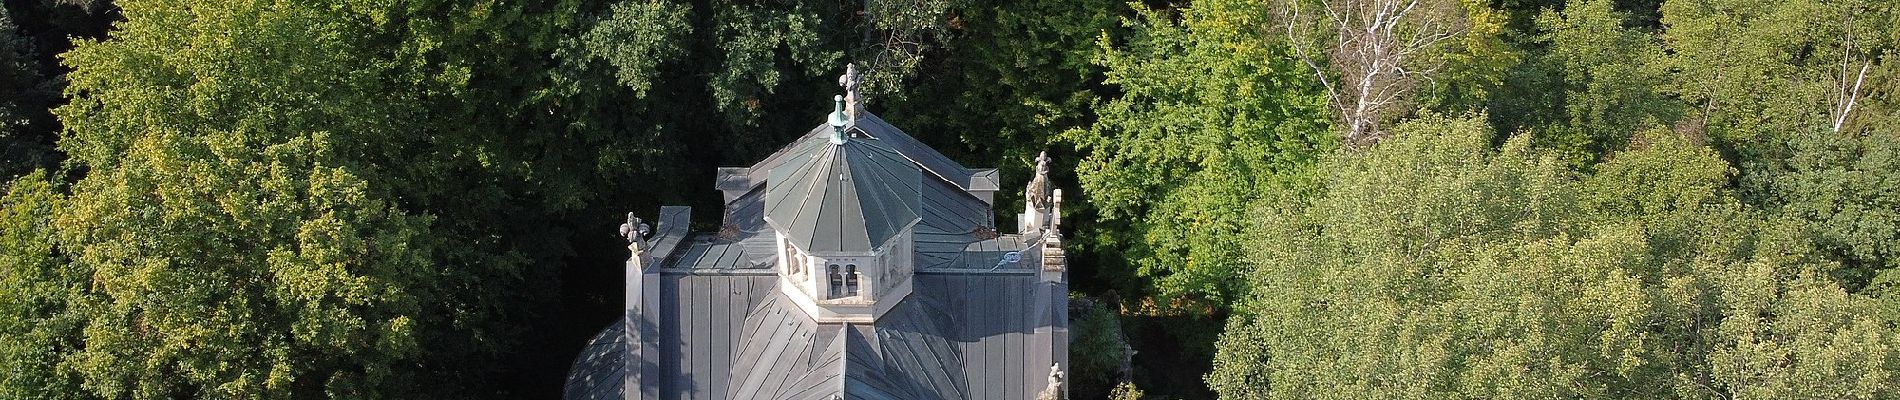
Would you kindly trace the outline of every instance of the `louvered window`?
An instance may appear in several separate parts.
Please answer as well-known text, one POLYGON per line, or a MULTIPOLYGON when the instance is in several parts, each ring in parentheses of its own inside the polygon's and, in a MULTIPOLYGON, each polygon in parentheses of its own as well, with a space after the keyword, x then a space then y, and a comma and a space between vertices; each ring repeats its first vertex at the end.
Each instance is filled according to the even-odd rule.
POLYGON ((845 284, 844 277, 840 270, 840 266, 836 264, 830 264, 827 268, 829 280, 828 291, 829 295, 828 298, 836 298, 840 297, 845 284))
POLYGON ((859 293, 859 275, 856 264, 847 264, 844 279, 844 287, 845 292, 844 296, 857 296, 859 293))

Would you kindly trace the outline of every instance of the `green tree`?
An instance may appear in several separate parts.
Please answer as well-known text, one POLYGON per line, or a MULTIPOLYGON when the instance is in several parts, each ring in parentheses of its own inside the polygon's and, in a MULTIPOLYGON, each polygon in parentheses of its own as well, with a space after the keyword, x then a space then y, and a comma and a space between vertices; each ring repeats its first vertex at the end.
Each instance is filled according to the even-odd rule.
POLYGON ((1376 142, 1383 134, 1382 125, 1397 120, 1422 104, 1453 108, 1463 104, 1480 104, 1489 88, 1498 81, 1495 73, 1514 63, 1516 58, 1498 37, 1505 17, 1484 2, 1452 0, 1360 0, 1328 1, 1290 0, 1269 2, 1277 22, 1260 28, 1278 31, 1297 59, 1309 67, 1325 90, 1327 100, 1344 143, 1355 146, 1376 142))
POLYGON ((1533 145, 1554 151, 1573 166, 1588 167, 1613 151, 1624 148, 1638 130, 1674 121, 1679 113, 1679 104, 1658 91, 1666 86, 1669 77, 1659 64, 1663 57, 1662 49, 1652 35, 1625 27, 1629 15, 1615 10, 1608 0, 1569 1, 1561 12, 1547 11, 1537 19, 1540 40, 1547 42, 1548 49, 1541 61, 1552 66, 1561 82, 1563 109, 1541 117, 1551 122, 1534 128, 1533 145))
POLYGON ((510 376, 559 376, 569 357, 555 356, 529 332, 552 330, 547 313, 577 220, 608 197, 652 188, 652 154, 640 145, 672 132, 637 123, 650 109, 626 106, 640 69, 618 74, 611 68, 547 62, 550 53, 586 34, 578 16, 606 10, 606 5, 576 2, 524 5, 429 2, 276 3, 252 1, 187 2, 153 0, 122 3, 127 19, 109 40, 87 41, 64 57, 72 69, 72 103, 58 110, 70 133, 60 144, 85 171, 58 223, 74 267, 96 271, 98 311, 87 314, 84 349, 71 359, 92 393, 107 397, 310 398, 507 396, 521 387, 496 378, 513 365, 510 376))
POLYGON ((48 399, 85 398, 77 372, 66 362, 67 356, 83 348, 79 333, 85 323, 85 302, 91 289, 91 271, 71 267, 56 244, 55 214, 64 200, 55 190, 46 173, 31 173, 9 184, 5 196, 0 198, 0 290, 0 331, 0 397, 12 399, 48 399))
POLYGON ((1106 305, 1087 297, 1071 296, 1073 342, 1071 346, 1069 374, 1066 379, 1075 398, 1099 398, 1109 393, 1113 385, 1121 376, 1124 358, 1130 355, 1118 314, 1106 305))
POLYGON ((332 7, 317 4, 139 1, 122 4, 129 18, 112 40, 83 43, 66 55, 75 99, 57 111, 71 132, 61 146, 90 172, 73 187, 73 203, 56 219, 75 266, 96 272, 98 304, 84 325, 84 348, 71 360, 95 395, 113 398, 286 398, 426 396, 420 377, 457 366, 438 364, 481 349, 444 346, 459 341, 478 342, 495 316, 483 310, 501 306, 466 292, 457 273, 500 279, 507 263, 446 268, 435 260, 442 239, 431 230, 432 218, 398 210, 386 188, 363 178, 390 173, 365 160, 374 152, 403 150, 389 139, 430 131, 419 125, 423 88, 401 85, 457 79, 468 71, 452 67, 418 71, 401 48, 373 47, 361 42, 388 37, 376 27, 398 10, 391 3, 332 7))
POLYGON ((1324 191, 1309 200, 1264 207, 1251 295, 1242 314, 1231 320, 1209 383, 1225 398, 1704 398, 1883 398, 1900 388, 1900 341, 1872 299, 1848 293, 1827 276, 1832 267, 1799 237, 1799 222, 1767 218, 1741 204, 1726 186, 1734 171, 1717 153, 1665 131, 1653 131, 1585 177, 1575 178, 1557 158, 1536 153, 1521 135, 1493 152, 1482 119, 1425 118, 1398 127, 1394 136, 1363 154, 1341 154, 1322 163, 1324 191))
POLYGON ((1738 160, 1740 192, 1747 201, 1806 221, 1807 233, 1817 246, 1845 265, 1839 272, 1853 291, 1872 282, 1881 271, 1891 269, 1900 244, 1894 228, 1900 225, 1900 215, 1892 211, 1900 201, 1900 193, 1889 183, 1895 179, 1894 83, 1900 68, 1894 65, 1896 20, 1900 7, 1891 2, 1843 0, 1762 3, 1703 0, 1676 0, 1663 3, 1664 36, 1671 68, 1676 69, 1672 90, 1697 108, 1690 125, 1703 128, 1718 146, 1738 160))
POLYGON ((1297 185, 1316 158, 1339 143, 1328 130, 1325 95, 1274 32, 1261 29, 1269 15, 1264 3, 1239 1, 1200 2, 1174 16, 1167 10, 1142 9, 1139 18, 1128 22, 1130 34, 1127 44, 1102 43, 1106 51, 1097 61, 1108 69, 1106 82, 1121 94, 1095 106, 1099 120, 1087 129, 1070 130, 1064 137, 1084 154, 1077 171, 1088 202, 1100 209, 1099 229, 1088 232, 1093 250, 1119 252, 1141 275, 1155 280, 1159 296, 1203 313, 1223 309, 1245 289, 1240 273, 1249 211, 1253 201, 1297 185))
POLYGON ((652 88, 661 63, 681 55, 683 36, 691 32, 688 19, 689 5, 656 0, 644 1, 625 1, 614 3, 606 15, 587 29, 579 39, 577 48, 589 58, 606 62, 613 67, 617 82, 633 90, 637 96, 644 97, 652 88))
POLYGON ((1740 154, 1744 175, 1763 167, 1751 164, 1776 161, 1786 156, 1780 148, 1790 135, 1817 129, 1841 132, 1856 115, 1849 104, 1860 104, 1878 83, 1865 80, 1879 75, 1896 38, 1892 37, 1895 5, 1888 1, 1822 0, 1765 3, 1721 0, 1670 0, 1662 5, 1667 66, 1677 71, 1669 92, 1689 102, 1697 111, 1692 120, 1705 129, 1721 148, 1740 154))
POLYGON ((1133 384, 1128 382, 1122 382, 1113 389, 1107 399, 1114 400, 1140 400, 1144 398, 1145 393, 1133 384))
MULTIPOLYGON (((1105 36, 1119 37, 1119 16, 1133 13, 1127 2, 1109 0, 1025 2, 1007 1, 962 2, 953 10, 955 23, 945 44, 905 82, 907 95, 898 95, 877 103, 877 113, 966 165, 998 168, 1002 183, 996 201, 998 210, 1020 210, 1023 202, 1021 190, 1033 174, 1037 154, 1049 150, 1053 159, 1052 176, 1060 186, 1073 187, 1076 158, 1070 155, 1058 136, 1063 132, 1087 126, 1094 120, 1090 103, 1099 97, 1104 68, 1093 61, 1102 50, 1098 41, 1105 36)), ((1088 203, 1074 202, 1065 205, 1071 220, 1087 213, 1088 203)), ((1004 212, 999 221, 1000 226, 1012 226, 1013 215, 1004 212)), ((1089 222, 1080 222, 1069 226, 1087 226, 1089 222)))
MULTIPOLYGON (((1786 214, 1807 221, 1807 231, 1818 245, 1844 264, 1840 274, 1850 287, 1857 290, 1868 285, 1876 285, 1878 290, 1891 293, 1900 286, 1900 247, 1900 126, 1885 121, 1886 126, 1841 134, 1816 131, 1791 139, 1791 154, 1786 163, 1786 170, 1772 179, 1773 202, 1786 214)), ((1900 115, 1889 114, 1887 120, 1900 121, 1900 115)))

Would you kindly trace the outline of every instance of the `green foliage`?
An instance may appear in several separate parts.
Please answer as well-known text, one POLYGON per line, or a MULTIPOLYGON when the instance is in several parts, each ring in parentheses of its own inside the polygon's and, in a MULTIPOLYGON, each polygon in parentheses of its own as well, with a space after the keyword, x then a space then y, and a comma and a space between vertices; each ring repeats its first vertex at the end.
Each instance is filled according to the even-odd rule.
POLYGON ((1783 212, 1810 222, 1805 225, 1820 247, 1836 255, 1845 264, 1841 274, 1852 288, 1858 288, 1877 279, 1882 291, 1891 292, 1900 285, 1900 234, 1900 137, 1893 129, 1856 135, 1811 134, 1796 138, 1786 173, 1776 176, 1773 189, 1783 212))
POLYGON ((536 338, 521 332, 550 329, 539 314, 557 292, 552 276, 569 250, 566 217, 608 195, 638 190, 654 168, 639 168, 639 143, 661 133, 630 129, 627 103, 617 100, 631 74, 586 66, 546 65, 547 54, 583 35, 571 14, 583 4, 552 4, 563 12, 529 16, 540 7, 442 2, 347 3, 191 2, 153 0, 122 3, 127 19, 110 40, 86 42, 64 57, 72 72, 71 103, 58 111, 70 132, 61 145, 86 171, 58 225, 75 267, 97 271, 97 311, 88 315, 84 349, 71 359, 91 392, 107 397, 310 398, 506 396, 516 388, 496 378, 505 365, 532 365, 524 376, 558 376, 567 359, 538 355, 536 338), (629 186, 602 192, 610 179, 629 186))
POLYGON ((1507 43, 1509 12, 1496 8, 1488 1, 1460 0, 1458 5, 1463 11, 1464 32, 1430 54, 1431 62, 1442 62, 1442 68, 1422 92, 1420 108, 1448 112, 1468 112, 1481 109, 1502 86, 1507 72, 1511 67, 1522 62, 1523 52, 1507 43))
POLYGON ((1848 0, 1775 2, 1771 3, 1675 0, 1662 4, 1670 66, 1678 71, 1670 90, 1700 108, 1693 125, 1702 126, 1719 147, 1735 155, 1740 172, 1738 189, 1748 201, 1805 221, 1807 233, 1817 246, 1845 265, 1839 273, 1851 290, 1859 290, 1883 270, 1892 269, 1900 217, 1893 210, 1900 201, 1900 193, 1890 183, 1895 177, 1893 83, 1899 68, 1891 62, 1896 50, 1896 20, 1900 7, 1891 2, 1848 0))
POLYGON ((1143 391, 1130 382, 1123 382, 1114 387, 1106 398, 1110 400, 1141 400, 1146 395, 1143 391))
POLYGON ((1127 11, 1127 3, 1107 0, 1076 0, 1064 2, 999 2, 969 4, 958 11, 962 27, 938 60, 912 80, 916 92, 943 94, 938 97, 901 97, 885 103, 887 118, 897 119, 916 133, 962 160, 1000 168, 1005 179, 1017 179, 1016 187, 1028 179, 1036 153, 1050 146, 1059 132, 1086 125, 1089 119, 1089 102, 1095 98, 1094 86, 1100 79, 1104 68, 1092 62, 1101 50, 1097 40, 1117 28, 1118 16, 1127 11))
POLYGON ((1813 130, 1831 130, 1845 92, 1850 92, 1862 66, 1886 68, 1882 59, 1893 50, 1895 4, 1884 1, 1847 0, 1770 2, 1715 0, 1671 0, 1663 3, 1664 43, 1670 56, 1664 61, 1677 73, 1668 90, 1700 110, 1695 117, 1720 146, 1742 154, 1745 174, 1758 166, 1748 164, 1776 160, 1783 156, 1775 147, 1790 135, 1813 130))
POLYGON ((585 32, 581 38, 582 46, 591 58, 606 61, 615 68, 615 77, 619 83, 632 89, 637 97, 644 97, 653 85, 653 80, 661 63, 679 57, 684 50, 680 44, 684 36, 692 32, 687 20, 691 6, 658 0, 626 1, 613 4, 608 15, 585 32))
POLYGON ((1429 117, 1400 126, 1398 134, 1365 153, 1340 155, 1322 163, 1325 189, 1309 200, 1265 207, 1246 313, 1231 320, 1209 383, 1225 398, 1884 398, 1900 386, 1900 342, 1871 299, 1847 293, 1827 277, 1831 268, 1798 236, 1799 222, 1764 218, 1740 205, 1725 187, 1733 170, 1714 152, 1662 131, 1645 135, 1640 148, 1617 154, 1592 175, 1574 178, 1555 157, 1537 155, 1521 136, 1493 152, 1480 120, 1429 117))
POLYGON ((903 99, 909 91, 904 82, 917 75, 930 53, 945 46, 953 31, 961 21, 953 10, 961 9, 979 12, 966 4, 974 2, 961 0, 866 0, 861 15, 865 20, 866 38, 857 56, 866 72, 862 82, 864 91, 879 97, 903 99))
POLYGON ((1157 280, 1160 294, 1172 300, 1204 301, 1210 306, 1223 309, 1243 288, 1241 257, 1250 207, 1255 200, 1285 190, 1307 172, 1314 159, 1338 145, 1327 127, 1324 95, 1273 32, 1257 29, 1268 15, 1265 3, 1237 1, 1199 2, 1177 17, 1161 10, 1143 9, 1138 20, 1126 22, 1133 31, 1126 44, 1102 43, 1106 50, 1098 62, 1108 69, 1106 83, 1118 87, 1121 96, 1096 105, 1099 120, 1089 128, 1069 131, 1064 137, 1086 154, 1077 171, 1089 204, 1099 207, 1105 230, 1125 230, 1127 236, 1096 236, 1095 250, 1118 252, 1137 267, 1140 275, 1157 280))
POLYGON ((390 140, 421 131, 416 97, 425 88, 396 86, 466 79, 467 69, 410 70, 402 53, 417 47, 371 47, 353 41, 382 36, 376 24, 391 8, 277 4, 243 1, 184 4, 152 1, 123 3, 129 19, 111 41, 83 43, 66 56, 72 73, 73 103, 58 110, 72 133, 61 146, 91 170, 73 189, 73 203, 56 219, 75 266, 96 272, 97 306, 86 318, 83 349, 70 360, 95 395, 113 398, 238 398, 415 397, 429 394, 416 385, 430 364, 486 348, 451 348, 442 336, 481 336, 494 315, 456 311, 499 306, 454 286, 450 274, 478 274, 508 267, 502 263, 448 270, 433 262, 438 242, 429 217, 401 211, 364 176, 381 175, 365 152, 399 150, 390 140))
POLYGON ((1098 302, 1085 297, 1072 296, 1071 331, 1074 337, 1070 347, 1070 365, 1068 381, 1076 398, 1095 398, 1110 391, 1112 385, 1119 377, 1128 348, 1117 313, 1098 302))
POLYGON ((843 71, 839 66, 842 52, 824 46, 821 37, 829 27, 819 15, 817 2, 795 2, 785 9, 738 5, 717 8, 712 19, 717 22, 713 30, 721 53, 718 68, 712 70, 711 88, 717 105, 733 127, 756 127, 758 117, 765 112, 760 97, 775 91, 787 78, 781 76, 787 72, 812 77, 843 71), (780 60, 780 52, 788 54, 790 59, 780 60))
POLYGON ((0 397, 11 399, 41 399, 84 398, 78 375, 65 361, 66 356, 82 348, 79 333, 85 322, 85 298, 91 287, 91 271, 69 266, 55 243, 56 228, 54 215, 64 198, 55 192, 46 173, 32 173, 10 183, 4 198, 0 198, 0 289, 0 341, 0 397))
POLYGON ((1676 120, 1680 105, 1657 91, 1667 83, 1668 75, 1661 69, 1662 50, 1650 34, 1623 27, 1630 16, 1613 9, 1609 0, 1583 0, 1569 2, 1562 12, 1547 11, 1537 19, 1542 40, 1547 41, 1549 48, 1542 61, 1556 71, 1562 83, 1563 110, 1541 117, 1550 119, 1549 125, 1540 126, 1532 141, 1536 147, 1553 150, 1574 167, 1589 167, 1612 151, 1626 147, 1635 130, 1676 120))
POLYGON ((0 7, 0 89, 9 94, 4 98, 0 98, 0 133, 11 133, 19 125, 24 124, 21 107, 24 95, 41 89, 38 85, 40 78, 32 63, 33 54, 30 42, 18 34, 18 28, 12 21, 11 14, 0 7))

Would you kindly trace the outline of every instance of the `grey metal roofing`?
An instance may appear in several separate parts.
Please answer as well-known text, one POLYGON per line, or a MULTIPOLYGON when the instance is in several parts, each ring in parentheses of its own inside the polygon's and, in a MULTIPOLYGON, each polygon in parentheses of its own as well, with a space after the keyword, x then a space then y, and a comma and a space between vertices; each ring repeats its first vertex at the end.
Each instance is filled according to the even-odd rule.
POLYGON ((965 187, 969 190, 977 191, 975 190, 994 191, 1000 189, 1000 178, 998 174, 998 169, 992 168, 970 170, 970 183, 965 187))
POLYGON ((654 266, 628 276, 629 307, 623 319, 602 330, 575 362, 566 387, 567 399, 845 399, 1030 399, 1045 386, 1050 364, 1068 365, 1067 284, 1039 279, 1040 237, 997 233, 991 205, 971 192, 995 190, 995 170, 968 170, 870 114, 862 112, 852 141, 837 147, 824 140, 829 128, 824 125, 753 167, 721 169, 715 185, 726 199, 724 220, 718 232, 686 233, 690 213, 685 207, 663 207, 648 251, 654 266), (916 273, 911 294, 872 324, 818 324, 777 291, 775 230, 768 220, 800 223, 825 220, 825 208, 856 209, 868 220, 886 221, 862 225, 862 243, 847 226, 810 230, 814 236, 838 235, 838 249, 867 247, 904 225, 888 222, 912 220, 916 273), (809 194, 795 202, 797 191, 771 193, 777 188, 803 188, 809 194), (797 177, 818 179, 800 184, 797 177))
MULTIPOLYGON (((966 190, 994 190, 994 182, 979 176, 983 170, 968 169, 872 113, 867 111, 859 113, 851 134, 867 136, 877 139, 884 145, 920 166, 929 174, 966 190)), ((793 154, 801 151, 804 146, 824 143, 831 132, 831 126, 821 123, 806 134, 795 140, 793 145, 783 148, 748 169, 749 175, 748 179, 721 178, 721 181, 744 181, 754 185, 763 184, 768 178, 768 171, 782 163, 793 154)))
POLYGON ((615 322, 611 324, 590 340, 576 360, 564 388, 566 400, 622 400, 624 380, 623 368, 627 348, 625 338, 625 324, 615 322))
MULTIPOLYGON (((832 395, 869 400, 994 399, 1029 399, 1047 385, 1047 368, 1056 362, 1068 366, 1067 284, 1039 281, 1034 273, 934 273, 916 275, 913 294, 873 324, 817 324, 776 291, 774 275, 660 274, 656 282, 658 304, 643 304, 641 312, 652 316, 658 338, 641 375, 639 399, 827 399, 832 395)), ((613 354, 624 349, 624 321, 605 328, 575 365, 567 387, 567 399, 624 398, 624 357, 613 354)))
POLYGON ((871 138, 856 138, 837 145, 827 141, 819 145, 799 144, 803 151, 794 152, 771 170, 766 187, 766 221, 791 242, 807 252, 872 252, 920 220, 922 173, 916 164, 871 138))
POLYGON ((665 268, 699 269, 706 270, 769 270, 775 265, 775 256, 770 239, 739 241, 720 238, 713 234, 695 234, 688 238, 684 248, 674 253, 670 259, 663 264, 665 268))

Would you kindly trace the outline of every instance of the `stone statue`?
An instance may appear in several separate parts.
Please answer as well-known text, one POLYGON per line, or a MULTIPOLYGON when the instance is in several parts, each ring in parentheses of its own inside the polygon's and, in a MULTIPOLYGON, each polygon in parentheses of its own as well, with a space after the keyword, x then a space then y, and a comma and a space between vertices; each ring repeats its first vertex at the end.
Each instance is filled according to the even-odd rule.
POLYGON ((855 64, 847 64, 847 68, 845 74, 839 77, 839 84, 845 89, 845 97, 847 117, 852 121, 856 120, 859 112, 862 108, 862 98, 860 94, 860 87, 862 84, 862 79, 855 67, 855 64))
POLYGON ((1050 202, 1049 181, 1048 183, 1049 164, 1050 160, 1045 151, 1037 155, 1035 173, 1027 189, 1026 198, 1030 205, 1039 210, 1049 206, 1050 202))
POLYGON ((619 234, 631 244, 641 243, 649 235, 651 231, 648 225, 635 215, 635 213, 629 212, 627 215, 627 221, 619 226, 619 234))
POLYGON ((1048 380, 1048 385, 1037 397, 1038 400, 1059 400, 1063 399, 1062 383, 1063 375, 1058 364, 1052 364, 1048 380))

